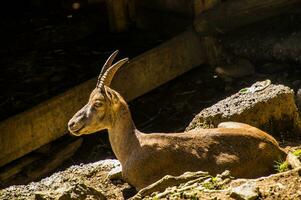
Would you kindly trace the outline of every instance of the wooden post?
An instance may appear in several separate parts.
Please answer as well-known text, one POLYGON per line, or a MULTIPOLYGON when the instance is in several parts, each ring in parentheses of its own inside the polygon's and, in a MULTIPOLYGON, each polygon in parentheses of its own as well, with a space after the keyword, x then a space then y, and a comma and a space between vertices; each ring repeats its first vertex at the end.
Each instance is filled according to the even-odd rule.
POLYGON ((108 15, 109 21, 110 30, 113 32, 121 32, 126 31, 129 27, 129 18, 128 9, 127 0, 106 0, 107 8, 108 15))

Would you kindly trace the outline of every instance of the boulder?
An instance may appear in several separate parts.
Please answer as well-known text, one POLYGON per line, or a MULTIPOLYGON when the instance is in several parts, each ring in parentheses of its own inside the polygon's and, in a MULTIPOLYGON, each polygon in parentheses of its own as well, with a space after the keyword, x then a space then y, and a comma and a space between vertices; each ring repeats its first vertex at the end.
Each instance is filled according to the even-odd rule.
POLYGON ((124 195, 122 190, 131 188, 128 184, 120 181, 116 183, 107 179, 109 171, 116 167, 120 166, 120 161, 108 159, 93 163, 76 165, 70 167, 63 171, 55 173, 48 177, 37 182, 33 182, 27 185, 14 185, 4 189, 0 190, 0 199, 34 199, 38 200, 47 199, 69 200, 76 199, 89 199, 93 200, 116 199, 123 199, 124 195))
POLYGON ((232 121, 246 123, 261 129, 277 137, 281 136, 293 136, 301 133, 301 122, 297 107, 295 103, 293 90, 283 85, 272 84, 269 79, 264 81, 254 83, 251 87, 242 89, 238 92, 229 97, 218 102, 212 106, 203 110, 198 114, 194 118, 186 129, 188 131, 197 128, 210 128, 217 127, 219 123, 227 121, 232 121))

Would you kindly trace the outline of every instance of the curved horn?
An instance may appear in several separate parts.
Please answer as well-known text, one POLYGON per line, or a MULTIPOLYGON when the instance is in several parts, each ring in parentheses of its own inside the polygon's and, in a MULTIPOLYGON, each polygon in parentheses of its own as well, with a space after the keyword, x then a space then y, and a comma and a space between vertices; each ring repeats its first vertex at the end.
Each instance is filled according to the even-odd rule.
POLYGON ((100 84, 99 86, 103 87, 104 85, 109 86, 110 86, 112 80, 115 74, 121 66, 125 64, 129 59, 127 58, 125 58, 117 62, 108 69, 102 76, 100 80, 100 84))
POLYGON ((97 88, 100 84, 101 79, 102 75, 106 72, 109 67, 111 67, 112 63, 119 51, 117 50, 113 52, 106 61, 100 73, 97 81, 97 86, 96 84, 97 88))

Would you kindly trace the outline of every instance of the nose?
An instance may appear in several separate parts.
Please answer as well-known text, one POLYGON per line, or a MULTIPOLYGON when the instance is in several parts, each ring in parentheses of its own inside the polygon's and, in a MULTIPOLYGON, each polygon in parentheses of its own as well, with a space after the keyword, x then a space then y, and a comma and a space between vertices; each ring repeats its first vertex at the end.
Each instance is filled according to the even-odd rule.
POLYGON ((69 121, 68 124, 69 129, 70 128, 74 127, 75 123, 74 121, 69 121))
POLYGON ((79 131, 84 125, 81 121, 70 120, 68 123, 68 128, 70 132, 74 133, 79 131))

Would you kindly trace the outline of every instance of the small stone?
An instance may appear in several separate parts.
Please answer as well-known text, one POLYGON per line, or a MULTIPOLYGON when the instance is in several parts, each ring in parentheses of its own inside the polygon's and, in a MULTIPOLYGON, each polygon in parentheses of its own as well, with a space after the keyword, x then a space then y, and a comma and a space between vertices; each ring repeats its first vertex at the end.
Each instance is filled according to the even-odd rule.
POLYGON ((231 189, 230 196, 235 199, 242 200, 255 200, 259 195, 259 191, 257 186, 256 188, 256 184, 252 182, 248 182, 244 184, 237 187, 231 189))
POLYGON ((287 156, 286 160, 290 166, 294 169, 295 168, 299 168, 301 167, 301 163, 297 156, 296 156, 291 153, 290 152, 287 156))
POLYGON ((122 179, 122 167, 120 166, 116 166, 118 167, 113 168, 108 174, 107 178, 111 180, 122 179))
POLYGON ((231 176, 230 171, 229 170, 225 170, 221 175, 220 173, 220 177, 223 179, 226 178, 230 178, 231 176))

